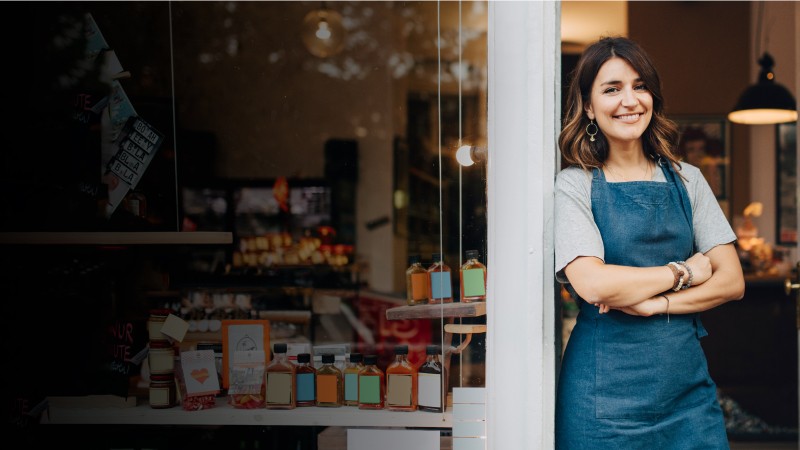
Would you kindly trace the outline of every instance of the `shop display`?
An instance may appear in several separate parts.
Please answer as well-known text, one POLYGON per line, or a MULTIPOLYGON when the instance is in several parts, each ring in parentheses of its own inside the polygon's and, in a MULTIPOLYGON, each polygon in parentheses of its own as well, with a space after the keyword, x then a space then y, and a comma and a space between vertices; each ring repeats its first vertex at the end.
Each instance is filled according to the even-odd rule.
POLYGON ((176 372, 183 410, 194 411, 212 408, 216 405, 216 396, 221 388, 217 376, 213 351, 209 350, 189 351, 181 352, 180 359, 176 372))
POLYGON ((383 409, 384 405, 385 388, 384 373, 381 369, 377 367, 377 355, 366 355, 364 358, 364 368, 359 372, 358 379, 358 403, 359 409, 383 409))
POLYGON ((265 351, 235 351, 233 357, 230 385, 228 389, 229 404, 235 408, 242 409, 250 409, 261 408, 265 406, 266 395, 265 372, 265 351))
POLYGON ((311 363, 311 358, 309 353, 302 353, 297 355, 296 375, 297 395, 296 407, 316 406, 316 370, 311 363))
POLYGON ((427 270, 429 280, 428 299, 428 304, 453 303, 452 290, 451 268, 444 262, 442 253, 434 253, 432 256, 433 262, 427 270))
POLYGON ((349 357, 349 362, 343 372, 344 384, 344 392, 343 403, 347 406, 358 406, 358 380, 359 372, 365 367, 363 363, 363 355, 360 353, 351 353, 349 357))
POLYGON ((486 289, 487 271, 486 266, 479 261, 480 254, 478 250, 466 250, 466 260, 460 268, 460 285, 461 301, 466 303, 482 301, 486 301, 486 289))
POLYGON ((426 360, 418 367, 418 409, 422 411, 435 412, 443 412, 445 403, 445 393, 448 391, 442 382, 447 378, 443 376, 444 370, 439 357, 440 353, 440 347, 435 345, 428 345, 426 348, 426 360))
POLYGON ((297 388, 295 382, 295 365, 288 360, 287 355, 287 345, 284 343, 276 343, 273 347, 273 358, 266 370, 266 408, 271 409, 294 409, 296 406, 297 388))
POLYGON ((342 406, 343 382, 342 373, 340 369, 335 366, 335 355, 331 354, 322 354, 322 366, 317 370, 316 377, 317 397, 316 405, 322 407, 338 407, 342 406))
POLYGON ((406 293, 408 305, 428 304, 429 277, 427 271, 421 264, 419 255, 411 255, 408 259, 409 266, 405 272, 406 278, 406 293))
POLYGON ((407 359, 408 351, 408 345, 399 345, 395 347, 395 360, 386 368, 386 408, 395 411, 415 411, 417 408, 417 401, 418 379, 417 368, 412 365, 407 359))

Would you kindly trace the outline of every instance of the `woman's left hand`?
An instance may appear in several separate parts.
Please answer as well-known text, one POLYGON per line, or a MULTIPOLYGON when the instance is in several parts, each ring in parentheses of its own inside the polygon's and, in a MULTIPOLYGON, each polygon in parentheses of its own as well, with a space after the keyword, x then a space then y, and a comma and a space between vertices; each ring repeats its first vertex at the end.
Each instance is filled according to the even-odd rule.
POLYGON ((645 300, 639 303, 625 307, 613 308, 630 315, 647 317, 667 311, 666 308, 665 302, 661 296, 645 300))

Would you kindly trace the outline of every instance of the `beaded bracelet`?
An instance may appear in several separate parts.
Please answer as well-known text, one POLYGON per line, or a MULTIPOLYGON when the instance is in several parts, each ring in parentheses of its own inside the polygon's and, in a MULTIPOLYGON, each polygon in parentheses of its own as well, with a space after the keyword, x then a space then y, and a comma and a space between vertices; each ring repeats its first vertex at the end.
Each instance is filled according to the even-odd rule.
POLYGON ((691 269, 685 261, 678 261, 677 264, 678 264, 684 267, 684 268, 688 274, 688 280, 683 284, 682 289, 686 289, 690 287, 692 283, 693 279, 693 273, 691 269))
POLYGON ((683 280, 684 272, 679 264, 675 262, 669 262, 667 265, 673 272, 675 279, 673 286, 671 289, 676 292, 682 289, 683 284, 683 280))

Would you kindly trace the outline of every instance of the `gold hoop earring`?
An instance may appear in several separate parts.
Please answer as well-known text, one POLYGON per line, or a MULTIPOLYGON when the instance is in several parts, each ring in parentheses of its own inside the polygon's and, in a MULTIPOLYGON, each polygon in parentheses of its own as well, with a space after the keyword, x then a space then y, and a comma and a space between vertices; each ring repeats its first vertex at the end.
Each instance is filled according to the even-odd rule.
POLYGON ((590 120, 590 122, 586 127, 586 132, 588 136, 589 134, 590 140, 591 142, 595 142, 595 137, 599 130, 597 126, 593 120, 590 120), (590 127, 594 127, 593 132, 590 132, 590 127))

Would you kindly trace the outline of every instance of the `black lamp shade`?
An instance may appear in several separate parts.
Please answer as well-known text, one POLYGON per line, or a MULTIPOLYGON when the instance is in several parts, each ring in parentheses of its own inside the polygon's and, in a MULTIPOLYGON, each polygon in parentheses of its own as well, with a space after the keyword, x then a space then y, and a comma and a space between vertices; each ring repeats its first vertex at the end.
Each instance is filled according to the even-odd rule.
POLYGON ((775 82, 772 68, 774 61, 768 53, 764 53, 758 64, 762 66, 757 83, 747 88, 742 94, 733 110, 728 117, 733 122, 748 124, 770 124, 797 121, 796 101, 790 92, 783 86, 775 82))

